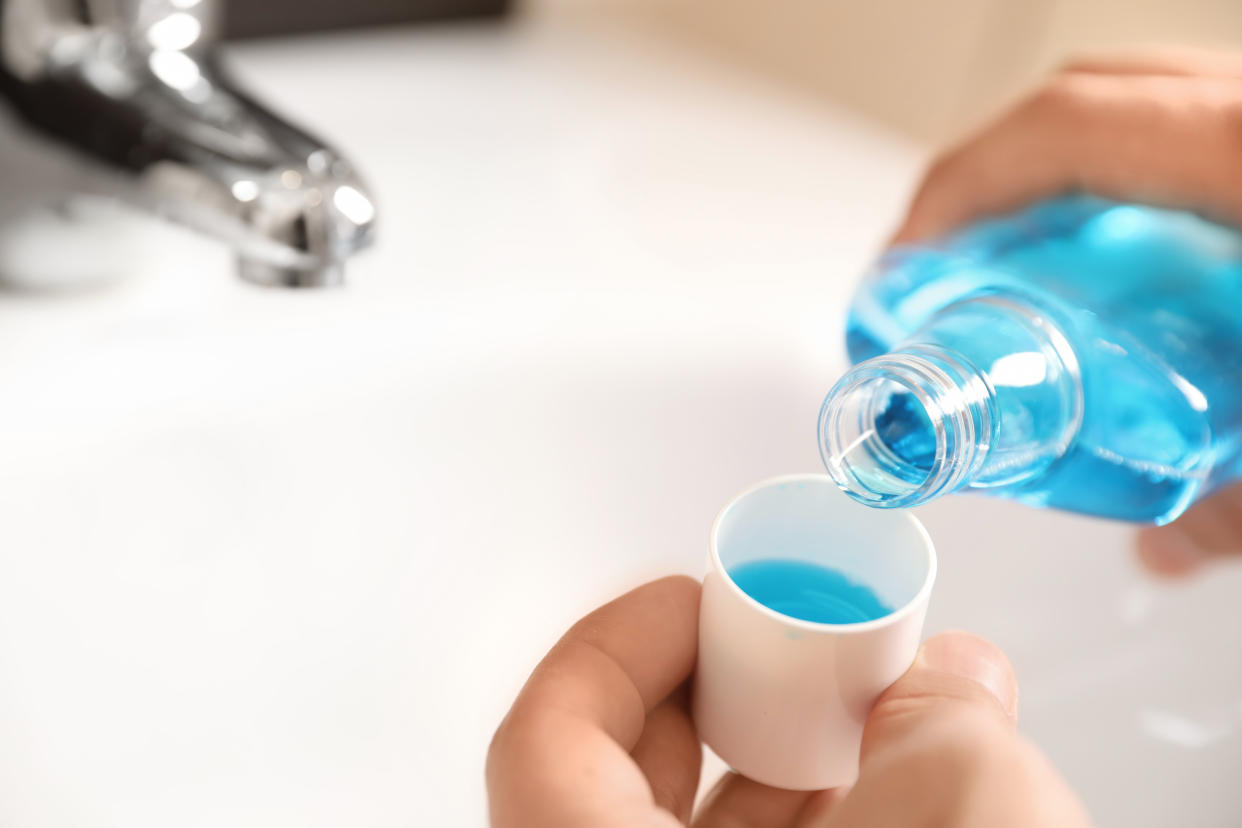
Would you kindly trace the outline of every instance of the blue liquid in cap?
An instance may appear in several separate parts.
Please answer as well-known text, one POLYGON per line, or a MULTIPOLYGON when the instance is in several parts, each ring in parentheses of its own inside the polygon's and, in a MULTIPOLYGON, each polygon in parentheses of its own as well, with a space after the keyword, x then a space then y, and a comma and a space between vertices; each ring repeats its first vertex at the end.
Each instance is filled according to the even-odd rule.
POLYGON ((870 588, 829 567, 792 559, 771 559, 747 562, 728 569, 729 577, 752 598, 772 610, 797 619, 821 623, 838 624, 858 623, 873 620, 889 614, 892 610, 881 601, 870 588))

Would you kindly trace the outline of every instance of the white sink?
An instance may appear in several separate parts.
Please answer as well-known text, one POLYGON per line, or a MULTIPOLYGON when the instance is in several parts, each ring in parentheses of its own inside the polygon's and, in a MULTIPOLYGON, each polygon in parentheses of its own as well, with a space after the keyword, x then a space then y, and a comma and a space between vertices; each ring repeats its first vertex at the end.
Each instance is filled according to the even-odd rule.
MULTIPOLYGON (((246 46, 236 57, 257 88, 361 159, 382 201, 382 244, 353 268, 347 290, 315 293, 263 292, 235 280, 227 252, 176 231, 148 226, 134 233, 125 281, 78 294, 0 294, 0 825, 24 826, 472 826, 486 822, 481 764, 491 732, 537 658, 576 616, 626 588, 665 572, 701 573, 712 515, 737 490, 768 475, 817 469, 813 422, 822 394, 844 366, 840 325, 851 286, 897 216, 922 152, 856 119, 650 42, 559 27, 445 28, 246 46)), ((1242 822, 1242 612, 1238 569, 1170 589, 1144 579, 1131 562, 1124 528, 963 497, 924 510, 943 562, 929 628, 965 627, 999 641, 1013 657, 1024 687, 1024 726, 1078 788, 1102 826, 1232 825, 1242 822)))

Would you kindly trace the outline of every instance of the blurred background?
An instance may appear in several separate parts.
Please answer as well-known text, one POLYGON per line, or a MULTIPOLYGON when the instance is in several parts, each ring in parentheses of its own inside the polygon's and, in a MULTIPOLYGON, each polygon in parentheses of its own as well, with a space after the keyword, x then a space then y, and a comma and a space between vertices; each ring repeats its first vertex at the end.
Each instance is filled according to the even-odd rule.
POLYGON ((1242 46, 1242 5, 1230 0, 935 0, 926 3, 891 0, 857 3, 804 0, 536 0, 528 5, 533 12, 551 14, 576 13, 658 30, 723 59, 853 109, 920 140, 937 142, 956 135, 1066 58, 1080 53, 1150 44, 1171 43, 1230 49, 1242 46))
POLYGON ((453 0, 364 0, 356 2, 274 0, 260 4, 231 0, 228 16, 228 34, 244 37, 320 28, 510 14, 526 17, 574 17, 596 23, 655 32, 720 59, 856 111, 922 141, 942 142, 996 109, 1018 91, 1071 56, 1105 50, 1166 43, 1224 49, 1242 48, 1242 6, 1232 0, 1029 0, 876 0, 864 3, 803 0, 453 0))
MULTIPOLYGON (((481 767, 489 738, 534 663, 577 617, 624 589, 668 572, 703 573, 709 525, 722 503, 758 479, 821 469, 813 427, 823 395, 846 366, 841 328, 853 288, 892 230, 929 155, 1072 53, 1152 43, 1242 48, 1242 4, 1232 0, 273 0, 223 4, 221 53, 244 95, 212 72, 210 0, 0 0, 39 33, 44 10, 88 12, 108 37, 69 39, 52 57, 82 71, 52 90, 23 75, 39 38, 14 38, 16 16, 0 20, 10 75, 1 74, 0 159, 0 658, 0 824, 3 828, 479 826, 487 822, 481 767), (342 290, 264 290, 251 285, 322 285, 344 280, 342 290)), ((1242 567, 1227 565, 1183 582, 1154 581, 1133 562, 1131 528, 963 495, 921 509, 942 561, 926 629, 968 628, 1001 644, 1023 683, 1022 724, 1106 826, 1232 828, 1242 824, 1242 618, 1242 567)))
POLYGON ((422 22, 503 16, 513 9, 512 0, 360 0, 353 2, 338 0, 271 0, 261 3, 232 0, 225 4, 224 31, 226 36, 236 38, 271 36, 343 28, 408 24, 422 22))

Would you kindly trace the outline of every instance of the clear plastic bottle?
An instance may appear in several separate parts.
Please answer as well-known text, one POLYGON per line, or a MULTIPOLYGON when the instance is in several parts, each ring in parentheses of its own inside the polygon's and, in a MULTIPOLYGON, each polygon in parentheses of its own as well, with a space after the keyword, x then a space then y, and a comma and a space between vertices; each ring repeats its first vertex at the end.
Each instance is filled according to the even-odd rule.
POLYGON ((1016 214, 980 223, 933 245, 892 249, 862 284, 850 311, 847 345, 854 366, 831 390, 820 413, 819 438, 823 460, 836 483, 862 503, 886 507, 914 506, 958 489, 969 488, 1037 505, 1138 522, 1168 523, 1199 497, 1242 474, 1242 233, 1181 212, 1075 196, 1044 202, 1016 214))

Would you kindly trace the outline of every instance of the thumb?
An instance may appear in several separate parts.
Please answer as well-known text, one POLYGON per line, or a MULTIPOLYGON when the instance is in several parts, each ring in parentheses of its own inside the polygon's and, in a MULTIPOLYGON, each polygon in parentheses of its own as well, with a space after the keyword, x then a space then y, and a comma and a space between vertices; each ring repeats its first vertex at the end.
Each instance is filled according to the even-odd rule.
POLYGON ((910 669, 881 696, 868 718, 863 747, 864 759, 869 747, 877 749, 904 738, 945 717, 964 716, 986 722, 996 727, 1012 729, 1017 719, 1018 685, 1009 660, 999 648, 984 639, 966 632, 954 631, 932 637, 921 646, 910 669))
POLYGON ((1167 526, 1143 529, 1138 536, 1138 554, 1143 563, 1150 569, 1160 574, 1177 575, 1188 573, 1210 558, 1242 553, 1242 483, 1237 483, 1197 503, 1181 517, 1167 526))
POLYGON ((1013 826, 1045 828, 1088 825, 1087 817, 1069 789, 1039 752, 1016 733, 1017 683, 1007 658, 996 646, 974 635, 957 632, 935 636, 923 644, 911 668, 881 696, 865 724, 859 780, 843 801, 832 811, 828 826, 1013 826))

